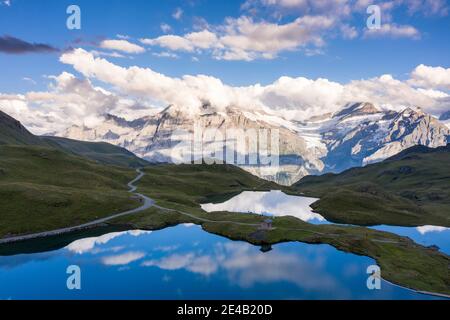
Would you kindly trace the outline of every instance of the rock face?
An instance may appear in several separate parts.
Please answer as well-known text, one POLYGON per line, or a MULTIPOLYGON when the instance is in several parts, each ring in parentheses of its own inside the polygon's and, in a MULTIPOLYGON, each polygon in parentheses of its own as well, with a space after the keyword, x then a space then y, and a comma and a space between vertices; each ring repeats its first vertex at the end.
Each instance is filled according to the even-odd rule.
POLYGON ((324 166, 317 151, 309 147, 306 141, 298 135, 292 123, 273 115, 260 112, 251 112, 242 111, 236 108, 229 108, 223 112, 219 112, 205 108, 201 114, 193 115, 179 107, 171 106, 154 116, 130 121, 108 114, 101 126, 95 128, 77 127, 70 127, 63 136, 92 141, 106 141, 126 148, 141 157, 151 162, 188 162, 208 158, 221 160, 229 163, 231 158, 226 158, 227 150, 234 150, 233 163, 250 172, 263 178, 285 184, 291 184, 310 172, 317 173, 322 171, 324 166), (271 136, 278 138, 279 145, 274 156, 280 155, 278 164, 270 163, 259 158, 252 158, 259 150, 254 148, 261 148, 265 146, 269 153, 272 149, 271 136), (215 139, 203 139, 203 148, 196 148, 194 137, 198 132, 215 137, 215 139), (237 146, 238 141, 242 142, 243 150, 237 146), (244 138, 256 133, 256 143, 254 137, 244 138), (192 158, 186 158, 186 154, 191 154, 192 158), (231 141, 232 145, 226 145, 231 141))
POLYGON ((400 152, 412 146, 421 145, 432 147, 444 146, 448 143, 450 134, 449 128, 435 118, 424 113, 420 109, 406 108, 400 112, 382 110, 369 103, 356 103, 346 105, 343 110, 318 123, 313 121, 308 121, 300 125, 300 135, 306 131, 311 132, 310 128, 321 138, 327 149, 326 155, 321 159, 325 165, 324 172, 340 172, 349 168, 361 166, 371 163, 381 161, 400 152))
POLYGON ((231 158, 226 158, 227 151, 231 150, 235 151, 234 163, 246 170, 263 178, 287 185, 294 183, 306 175, 330 172, 340 172, 349 168, 383 160, 415 145, 424 145, 430 147, 443 146, 449 142, 450 130, 445 124, 418 109, 406 108, 400 112, 382 110, 370 103, 350 103, 337 113, 320 115, 303 122, 288 121, 276 115, 260 110, 251 111, 230 107, 225 110, 218 111, 208 106, 204 106, 200 113, 194 114, 180 107, 170 106, 157 114, 132 121, 111 115, 105 115, 105 121, 99 126, 94 128, 80 127, 71 127, 63 135, 73 139, 93 141, 104 141, 124 147, 141 157, 152 162, 162 162, 195 161, 199 159, 221 159, 229 163, 231 158), (273 166, 273 162, 268 165, 267 158, 255 157, 255 148, 267 146, 268 151, 272 148, 271 137, 276 137, 279 144, 279 166, 273 166), (195 136, 198 131, 207 136, 206 132, 217 139, 202 141, 203 150, 196 148, 195 136), (247 139, 246 135, 257 132, 256 147, 254 139, 247 139), (244 149, 236 148, 238 141, 243 143, 244 149), (228 134, 235 130, 234 141, 228 134), (191 158, 186 158, 186 154, 192 154, 191 158), (227 144, 231 139, 232 145, 227 144))

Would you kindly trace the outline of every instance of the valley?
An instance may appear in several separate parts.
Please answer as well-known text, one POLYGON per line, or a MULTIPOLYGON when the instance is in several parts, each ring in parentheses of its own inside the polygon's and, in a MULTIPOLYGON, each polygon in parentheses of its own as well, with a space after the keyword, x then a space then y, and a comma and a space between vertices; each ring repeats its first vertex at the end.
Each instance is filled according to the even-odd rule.
MULTIPOLYGON (((208 213, 201 209, 201 204, 222 202, 244 191, 261 191, 280 190, 290 195, 316 195, 320 200, 312 206, 326 218, 334 222, 367 225, 379 224, 410 225, 426 224, 447 225, 446 213, 438 208, 447 208, 444 195, 440 204, 435 203, 420 210, 430 210, 426 215, 414 216, 417 205, 411 209, 397 207, 383 215, 383 211, 355 209, 344 201, 336 190, 328 189, 329 193, 335 196, 331 203, 344 203, 342 211, 321 209, 321 201, 327 201, 326 194, 318 194, 317 190, 327 190, 327 186, 318 186, 324 177, 308 177, 293 186, 281 186, 273 182, 256 177, 245 170, 232 165, 189 165, 160 164, 143 167, 144 176, 137 182, 137 192, 150 198, 156 203, 147 209, 110 220, 99 220, 98 227, 110 230, 156 230, 187 223, 201 226, 206 232, 264 247, 281 243, 296 241, 309 244, 325 244, 344 252, 371 257, 381 267, 383 278, 389 281, 422 292, 450 294, 449 256, 435 248, 420 245, 408 238, 391 233, 358 226, 327 224, 315 225, 290 216, 273 217, 272 228, 260 228, 266 217, 252 213, 214 212, 208 213)), ((90 222, 138 207, 140 202, 129 194, 126 185, 137 175, 130 162, 116 167, 98 157, 95 161, 58 148, 30 144, 29 140, 21 145, 3 145, 0 159, 1 177, 1 231, 2 237, 54 230, 90 222)), ((380 176, 379 172, 371 173, 370 168, 389 166, 388 173, 407 174, 420 168, 424 170, 423 176, 436 176, 435 180, 430 179, 425 189, 416 191, 418 196, 427 198, 431 183, 433 192, 437 194, 446 190, 442 172, 434 172, 433 159, 448 156, 448 148, 432 149, 424 148, 409 149, 386 161, 350 171, 362 170, 361 179, 377 181, 372 175, 380 176), (393 170, 398 167, 411 169, 393 170)), ((58 245, 51 241, 61 236, 51 236, 45 239, 25 241, 23 247, 13 253, 29 252, 31 246, 40 252, 59 248, 68 242, 57 240, 58 245), (30 241, 43 241, 44 245, 29 245, 30 241)), ((356 184, 346 172, 336 176, 338 188, 345 189, 356 184)), ((84 232, 97 232, 90 224, 87 231, 62 236, 73 240, 84 238, 84 232)), ((408 183, 414 184, 401 176, 388 182, 397 181, 399 191, 408 183)), ((0 254, 11 254, 11 244, 1 244, 0 254)), ((95 145, 88 146, 97 154, 104 149, 95 145)), ((69 146, 78 148, 83 142, 71 142, 69 146)), ((354 202, 364 196, 358 194, 351 197, 354 202)), ((332 189, 334 179, 326 179, 330 184, 332 189)), ((415 179, 421 179, 422 175, 414 175, 415 179)), ((23 133, 23 127, 15 125, 23 133)), ((391 203, 387 202, 387 211, 391 203)))

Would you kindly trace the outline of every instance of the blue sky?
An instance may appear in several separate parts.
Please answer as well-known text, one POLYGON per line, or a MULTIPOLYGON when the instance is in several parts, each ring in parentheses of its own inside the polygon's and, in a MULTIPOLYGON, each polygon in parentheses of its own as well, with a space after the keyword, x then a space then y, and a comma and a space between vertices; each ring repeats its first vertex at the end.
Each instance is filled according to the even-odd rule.
MULTIPOLYGON (((321 54, 309 56, 301 49, 282 52, 274 60, 256 59, 252 61, 232 61, 216 60, 206 54, 200 54, 198 62, 192 63, 190 54, 178 53, 179 59, 158 58, 152 55, 151 51, 135 56, 133 60, 125 59, 113 59, 123 65, 139 64, 171 76, 202 73, 215 76, 232 85, 245 85, 255 83, 270 83, 282 75, 301 76, 312 78, 324 77, 335 81, 345 82, 354 79, 368 78, 389 73, 402 80, 415 67, 420 64, 449 66, 450 43, 448 37, 450 18, 439 14, 426 16, 417 13, 412 15, 406 13, 405 6, 394 10, 393 18, 395 23, 412 25, 420 31, 420 39, 392 37, 364 38, 360 36, 355 39, 347 40, 337 36, 328 38, 321 54)), ((163 22, 170 25, 174 34, 184 34, 192 31, 196 19, 202 18, 212 25, 222 25, 226 17, 238 17, 246 13, 241 8, 243 1, 230 0, 220 1, 193 0, 189 1, 137 1, 101 0, 88 1, 42 0, 38 1, 12 0, 10 6, 0 6, 0 31, 2 35, 10 35, 29 42, 47 43, 62 49, 72 45, 77 38, 83 38, 87 42, 113 38, 118 34, 128 35, 134 39, 145 38, 154 38, 163 34, 160 27, 163 22), (65 25, 67 17, 66 8, 73 3, 79 5, 82 11, 82 27, 80 31, 68 30, 65 25), (183 17, 177 21, 172 16, 177 7, 183 10, 183 17)), ((25 77, 32 78, 40 85, 44 85, 43 74, 56 74, 68 68, 58 63, 58 54, 32 54, 8 55, 0 53, 0 68, 2 72, 0 83, 3 92, 16 92, 36 88, 34 84, 21 80, 25 77)), ((363 30, 368 15, 364 13, 357 13, 349 21, 359 30, 363 30)), ((282 21, 289 21, 296 17, 287 15, 282 21)), ((157 47, 150 50, 157 51, 157 47)))
MULTIPOLYGON (((73 0, 0 0, 0 95, 55 91, 55 79, 47 76, 57 76, 64 72, 70 73, 80 81, 88 80, 92 85, 116 91, 122 97, 134 97, 141 102, 152 103, 157 99, 162 105, 174 102, 157 93, 164 89, 149 87, 147 91, 156 93, 145 97, 133 87, 124 86, 114 79, 90 74, 73 59, 68 63, 60 63, 60 58, 71 49, 81 48, 98 59, 106 59, 115 66, 146 68, 166 76, 171 81, 187 75, 208 75, 233 88, 258 84, 269 87, 281 77, 290 77, 291 87, 266 88, 274 96, 283 98, 275 100, 266 92, 261 103, 280 110, 285 103, 287 109, 312 107, 315 112, 327 103, 334 106, 342 103, 357 90, 363 90, 362 96, 383 104, 389 100, 403 105, 411 103, 406 97, 414 98, 418 105, 428 107, 430 112, 438 113, 449 108, 450 71, 448 31, 450 26, 449 3, 444 0, 393 0, 389 1, 349 0, 233 0, 221 1, 211 0, 165 1, 73 0), (366 26, 367 8, 371 4, 379 5, 381 12, 381 29, 369 31, 366 26), (81 10, 81 30, 69 30, 66 26, 67 6, 77 4, 81 10), (340 97, 330 102, 316 97, 298 98, 294 89, 298 84, 307 96, 311 90, 325 96, 329 90, 340 97), (124 43, 140 47, 142 52, 122 51, 124 43), (29 48, 20 52, 10 52, 19 40, 29 48), (389 91, 393 85, 398 86, 399 97, 390 92, 383 98, 381 91, 389 91), (299 84, 299 76, 311 80, 313 88, 299 84), (319 84, 317 78, 327 79, 333 86, 319 84), (122 41, 119 47, 106 42, 111 41, 122 41), (351 81, 362 81, 348 88, 351 81), (392 75, 392 79, 382 78, 386 74, 392 75), (48 46, 49 50, 38 50, 43 46, 48 46), (367 81, 373 78, 376 84, 367 81), (321 102, 313 105, 318 98, 321 102)), ((28 106, 38 109, 37 102, 27 100, 28 106)), ((186 84, 190 88, 198 85, 186 84)))

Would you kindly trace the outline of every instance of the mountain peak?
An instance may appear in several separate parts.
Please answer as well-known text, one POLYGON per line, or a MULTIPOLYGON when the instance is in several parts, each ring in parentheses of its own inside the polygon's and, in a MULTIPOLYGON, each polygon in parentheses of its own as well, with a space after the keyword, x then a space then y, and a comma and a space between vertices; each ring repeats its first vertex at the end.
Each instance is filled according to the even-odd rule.
POLYGON ((17 120, 12 117, 1 111, 0 112, 0 144, 18 144, 22 145, 35 144, 40 144, 44 143, 38 138, 31 133, 17 120))
POLYGON ((398 117, 407 118, 416 118, 422 116, 426 115, 425 114, 420 107, 407 107, 398 113, 398 117))
POLYGON ((367 102, 357 102, 355 103, 347 103, 342 110, 334 114, 333 117, 345 117, 363 115, 375 114, 380 112, 381 111, 372 104, 373 103, 367 102))

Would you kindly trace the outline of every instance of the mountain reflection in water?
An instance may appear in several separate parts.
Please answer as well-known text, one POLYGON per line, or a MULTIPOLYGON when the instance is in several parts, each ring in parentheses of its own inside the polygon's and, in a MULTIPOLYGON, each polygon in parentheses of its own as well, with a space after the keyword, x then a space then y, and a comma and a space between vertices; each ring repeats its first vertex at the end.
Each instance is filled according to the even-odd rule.
POLYGON ((432 298, 383 282, 381 290, 368 290, 366 286, 366 269, 375 262, 369 258, 341 252, 328 245, 312 245, 295 242, 274 245, 269 252, 261 252, 259 247, 243 242, 232 241, 203 231, 199 226, 188 224, 157 231, 135 231, 117 232, 77 240, 58 250, 42 253, 13 255, 0 257, 0 299, 54 298, 61 299, 381 299, 415 299, 432 298), (68 290, 66 286, 67 277, 66 270, 69 265, 78 265, 81 269, 81 290, 68 290))

